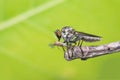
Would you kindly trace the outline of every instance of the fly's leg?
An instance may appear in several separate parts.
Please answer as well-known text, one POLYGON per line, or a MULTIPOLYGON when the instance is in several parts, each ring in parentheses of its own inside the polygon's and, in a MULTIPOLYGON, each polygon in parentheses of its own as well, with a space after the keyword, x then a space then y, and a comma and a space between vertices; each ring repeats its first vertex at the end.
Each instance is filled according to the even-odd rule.
POLYGON ((83 42, 83 40, 81 40, 80 47, 82 46, 83 42))
POLYGON ((78 46, 79 46, 83 57, 84 55, 84 51, 83 53, 82 46, 83 42, 82 37, 79 37, 75 39, 80 41, 78 41, 78 46))
POLYGON ((75 57, 73 56, 73 52, 74 48, 73 50, 74 46, 78 45, 77 44, 76 41, 69 41, 70 43, 69 48, 72 50, 71 57, 75 57), (73 44, 75 45, 72 45, 73 44))
MULTIPOLYGON (((65 41, 62 43, 66 43, 67 47, 66 45, 66 51, 68 54, 68 58, 71 58, 69 53, 68 50, 70 47, 69 48, 69 43, 65 41)), ((62 47, 62 48, 65 54, 65 50, 63 46, 62 47)))
POLYGON ((65 50, 63 46, 62 47, 62 48, 65 53, 65 50))
POLYGON ((69 47, 69 43, 66 41, 62 42, 65 43, 66 43, 67 47, 66 45, 66 50, 65 49, 63 45, 62 48, 65 54, 66 51, 67 52, 68 54, 68 58, 70 58, 70 56, 68 52, 69 47))
POLYGON ((68 42, 66 42, 67 45, 67 49, 68 57, 71 58, 70 55, 68 51, 70 47, 68 42))
POLYGON ((80 47, 80 51, 81 49, 82 56, 81 60, 86 60, 86 58, 84 58, 84 53, 82 49, 83 40, 81 40, 80 47))
POLYGON ((82 47, 83 39, 80 44, 80 48, 82 53, 82 56, 84 56, 84 51, 83 53, 82 47))
POLYGON ((78 46, 80 45, 80 41, 79 39, 78 46))
POLYGON ((83 40, 79 40, 78 45, 80 48, 82 55, 83 57, 84 55, 84 53, 82 49, 83 40))

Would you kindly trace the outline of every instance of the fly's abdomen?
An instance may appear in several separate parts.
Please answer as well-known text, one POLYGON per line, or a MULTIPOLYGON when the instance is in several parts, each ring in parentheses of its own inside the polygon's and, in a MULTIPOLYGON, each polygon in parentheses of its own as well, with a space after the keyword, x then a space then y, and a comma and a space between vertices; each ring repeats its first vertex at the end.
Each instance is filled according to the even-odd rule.
POLYGON ((88 36, 84 36, 83 35, 82 40, 88 42, 94 42, 102 40, 101 39, 101 37, 94 37, 88 36))

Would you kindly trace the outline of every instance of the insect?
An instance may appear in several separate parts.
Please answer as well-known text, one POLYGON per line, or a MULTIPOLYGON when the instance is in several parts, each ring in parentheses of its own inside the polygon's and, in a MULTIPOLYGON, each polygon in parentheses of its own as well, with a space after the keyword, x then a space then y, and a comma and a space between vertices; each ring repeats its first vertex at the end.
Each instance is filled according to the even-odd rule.
MULTIPOLYGON (((73 44, 75 44, 76 45, 78 41, 78 46, 80 46, 80 48, 81 48, 83 41, 88 42, 93 42, 100 41, 102 37, 91 34, 78 31, 77 31, 69 26, 67 26, 63 27, 61 30, 57 30, 56 29, 55 34, 57 37, 59 42, 62 37, 64 41, 64 44, 65 42, 68 48, 73 44)), ((82 52, 82 49, 81 50, 82 52)))

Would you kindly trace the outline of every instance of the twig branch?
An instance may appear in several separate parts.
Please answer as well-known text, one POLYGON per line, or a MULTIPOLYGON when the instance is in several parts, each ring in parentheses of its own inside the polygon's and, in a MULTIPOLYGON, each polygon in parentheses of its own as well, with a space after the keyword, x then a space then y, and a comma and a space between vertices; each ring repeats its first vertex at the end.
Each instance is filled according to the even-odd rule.
MULTIPOLYGON (((72 46, 68 49, 65 51, 64 56, 66 60, 72 60, 80 58, 82 60, 86 60, 86 59, 95 57, 99 56, 113 53, 118 52, 120 51, 120 41, 116 42, 115 42, 103 45, 97 46, 82 46, 80 50, 80 48, 79 46, 72 46), (82 49, 82 52, 81 50, 82 49)), ((54 45, 59 46, 67 46, 65 44, 60 42, 56 42, 55 44, 54 42, 54 45)))

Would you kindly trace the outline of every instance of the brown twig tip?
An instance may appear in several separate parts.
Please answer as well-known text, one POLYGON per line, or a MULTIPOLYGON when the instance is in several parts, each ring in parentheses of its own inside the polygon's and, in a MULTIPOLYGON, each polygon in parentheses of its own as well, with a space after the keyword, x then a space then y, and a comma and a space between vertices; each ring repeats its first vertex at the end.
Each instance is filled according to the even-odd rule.
MULTIPOLYGON (((116 42, 115 42, 103 45, 93 46, 82 46, 81 48, 78 46, 72 46, 68 49, 65 51, 64 56, 66 60, 70 60, 79 59, 80 58, 82 60, 86 60, 86 59, 95 57, 99 56, 113 53, 118 52, 120 51, 120 41, 116 42)), ((57 41, 56 46, 58 46, 58 44, 64 46, 63 44, 65 43, 58 42, 57 41)))

